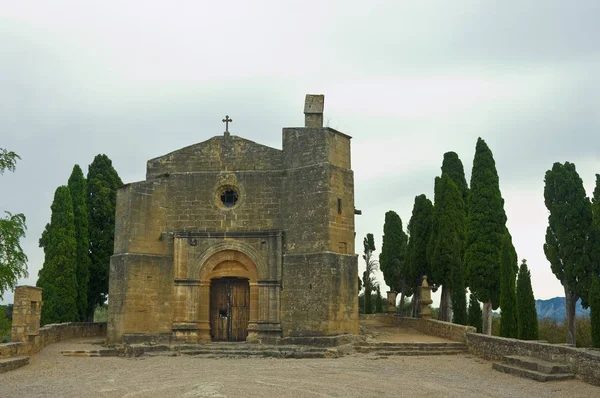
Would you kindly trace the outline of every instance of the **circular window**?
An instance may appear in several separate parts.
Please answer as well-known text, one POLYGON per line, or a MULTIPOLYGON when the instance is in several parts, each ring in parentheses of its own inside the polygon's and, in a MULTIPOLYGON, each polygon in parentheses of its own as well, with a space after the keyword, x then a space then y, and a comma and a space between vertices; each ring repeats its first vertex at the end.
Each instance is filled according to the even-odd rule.
POLYGON ((221 195, 220 199, 223 205, 224 206, 229 208, 235 206, 238 200, 238 192, 232 189, 225 189, 221 194, 221 195))

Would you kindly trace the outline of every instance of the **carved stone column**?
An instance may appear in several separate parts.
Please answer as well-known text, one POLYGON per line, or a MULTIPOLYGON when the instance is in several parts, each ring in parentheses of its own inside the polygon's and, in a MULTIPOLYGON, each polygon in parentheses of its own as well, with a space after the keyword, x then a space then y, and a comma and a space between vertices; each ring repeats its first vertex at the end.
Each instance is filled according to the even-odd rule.
POLYGON ((388 291, 387 294, 387 300, 388 304, 387 311, 389 313, 395 313, 396 311, 396 304, 397 292, 395 291, 388 291))
POLYGON ((428 285, 427 280, 427 275, 423 276, 423 281, 420 287, 419 286, 420 292, 420 298, 419 302, 420 310, 420 318, 427 319, 431 319, 432 314, 429 305, 432 304, 431 295, 432 287, 428 285))

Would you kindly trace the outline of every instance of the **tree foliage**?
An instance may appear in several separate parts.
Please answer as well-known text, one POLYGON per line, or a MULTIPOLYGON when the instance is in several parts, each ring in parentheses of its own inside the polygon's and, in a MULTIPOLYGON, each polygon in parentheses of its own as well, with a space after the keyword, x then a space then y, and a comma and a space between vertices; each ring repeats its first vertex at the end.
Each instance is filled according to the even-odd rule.
POLYGON ((483 139, 479 138, 477 142, 471 177, 468 205, 469 211, 467 219, 465 262, 468 278, 468 286, 482 302, 491 302, 491 307, 498 308, 500 301, 500 266, 502 247, 498 242, 502 242, 506 231, 506 217, 504 209, 504 201, 500 193, 499 180, 492 152, 483 139))
POLYGON ((565 292, 567 311, 567 343, 575 344, 575 304, 578 299, 582 298, 582 305, 587 308, 588 292, 593 272, 593 267, 590 256, 591 252, 590 241, 593 232, 592 225, 593 220, 591 203, 585 192, 582 181, 577 172, 574 164, 565 161, 565 165, 555 162, 552 168, 546 172, 544 194, 545 204, 549 212, 544 252, 551 266, 552 271, 562 284, 565 292))
POLYGON ((375 312, 378 313, 382 313, 384 312, 383 305, 383 298, 381 294, 381 289, 379 285, 377 285, 377 292, 375 302, 375 312))
POLYGON ((594 276, 590 288, 589 295, 589 299, 591 324, 592 346, 596 348, 600 348, 600 281, 598 276, 594 276))
POLYGON ((432 278, 430 264, 427 258, 427 247, 430 239, 433 214, 433 205, 429 199, 423 194, 415 197, 412 215, 408 227, 410 237, 407 247, 407 261, 409 265, 409 270, 407 279, 412 286, 420 286, 423 275, 427 275, 432 278))
MULTIPOLYGON (((25 237, 26 225, 26 218, 22 213, 15 214, 5 211, 5 215, 0 218, 0 299, 2 299, 5 291, 14 289, 19 279, 28 276, 27 269, 27 257, 24 253, 20 244, 20 239, 25 237)), ((0 176, 5 170, 14 171, 16 166, 16 161, 21 158, 15 153, 0 147, 0 176)))
POLYGON ((468 325, 472 326, 476 328, 478 333, 482 333, 482 312, 481 308, 480 303, 475 295, 471 292, 469 297, 468 318, 468 325))
POLYGON ((45 256, 43 267, 40 271, 37 286, 43 289, 44 304, 42 308, 41 321, 42 325, 53 323, 70 322, 75 322, 79 320, 77 304, 76 252, 77 248, 72 200, 68 187, 62 186, 57 188, 51 208, 52 212, 50 224, 46 227, 39 244, 44 248, 45 256))
POLYGON ((89 248, 88 225, 89 219, 87 208, 87 186, 85 178, 79 165, 75 165, 68 181, 68 185, 72 200, 73 205, 74 219, 77 247, 76 267, 77 287, 78 285, 77 305, 80 321, 86 321, 88 305, 87 301, 90 260, 89 253, 89 248))
POLYGON ((466 325, 467 317, 465 286, 463 272, 463 251, 464 247, 466 215, 465 208, 461 193, 454 181, 447 174, 443 173, 441 178, 436 178, 437 201, 434 208, 434 219, 437 225, 437 238, 430 241, 430 259, 432 274, 436 284, 440 284, 449 291, 452 298, 452 307, 454 314, 454 322, 466 325))
POLYGON ((377 270, 378 266, 377 260, 374 260, 373 253, 376 249, 373 234, 368 233, 363 242, 363 247, 364 251, 363 258, 366 268, 363 277, 363 283, 365 291, 364 295, 365 297, 365 309, 364 313, 368 314, 372 313, 372 293, 376 284, 374 273, 377 270))
POLYGON ((443 174, 447 174, 450 178, 457 186, 462 196, 464 202, 466 203, 467 197, 469 191, 465 176, 464 169, 462 162, 459 157, 455 152, 446 152, 444 155, 443 161, 441 169, 443 174))
POLYGON ((518 270, 518 261, 516 253, 512 244, 510 234, 507 234, 503 239, 501 257, 501 269, 500 277, 501 281, 500 302, 501 313, 500 334, 501 337, 517 338, 518 334, 517 307, 516 284, 516 278, 518 270))
POLYGON ((87 181, 88 196, 87 201, 87 208, 89 215, 89 252, 90 256, 88 300, 87 318, 92 317, 96 306, 104 304, 108 291, 108 278, 110 259, 114 249, 114 239, 116 196, 117 188, 123 184, 113 166, 112 162, 107 156, 102 154, 95 157, 88 170, 87 181))
POLYGON ((531 276, 525 259, 523 259, 519 270, 517 282, 517 326, 517 338, 525 340, 534 340, 538 339, 538 322, 537 313, 535 305, 535 300, 531 283, 531 276))
POLYGON ((379 258, 379 266, 384 276, 384 280, 391 290, 402 292, 407 295, 412 294, 412 290, 406 283, 406 275, 408 271, 408 264, 406 260, 406 250, 408 238, 403 229, 402 221, 399 215, 393 211, 389 211, 385 213, 384 233, 382 240, 382 249, 379 258))

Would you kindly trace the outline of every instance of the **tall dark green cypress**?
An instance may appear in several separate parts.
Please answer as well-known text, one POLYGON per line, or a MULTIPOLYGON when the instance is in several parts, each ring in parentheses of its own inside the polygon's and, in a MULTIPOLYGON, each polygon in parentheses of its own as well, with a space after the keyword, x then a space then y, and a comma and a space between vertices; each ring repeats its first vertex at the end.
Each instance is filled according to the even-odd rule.
POLYGON ((476 328, 478 333, 482 333, 482 312, 481 308, 480 303, 475 295, 471 291, 469 299, 468 318, 468 325, 472 326, 476 328))
POLYGON ((90 264, 88 227, 89 217, 87 209, 87 186, 85 178, 79 165, 75 165, 68 181, 68 185, 72 200, 73 205, 75 229, 77 246, 76 273, 77 277, 78 293, 77 304, 80 321, 87 321, 88 299, 87 301, 88 292, 89 270, 90 264))
POLYGON ((501 242, 507 233, 504 206, 504 201, 500 192, 498 175, 492 153, 483 139, 479 138, 477 142, 471 177, 467 220, 465 262, 468 279, 467 285, 484 304, 483 319, 483 334, 491 334, 491 316, 492 308, 497 309, 500 303, 500 276, 502 245, 497 243, 501 242))
MULTIPOLYGON (((455 323, 466 324, 467 318, 465 288, 463 276, 463 247, 465 231, 465 219, 466 215, 462 195, 454 181, 447 174, 443 174, 437 183, 437 187, 440 193, 435 207, 434 214, 437 219, 438 239, 430 243, 433 247, 430 258, 433 277, 436 282, 442 284, 450 292, 455 323)), ((448 321, 451 319, 442 319, 448 321)))
POLYGON ((467 199, 469 189, 466 181, 463 164, 458 155, 454 152, 446 152, 444 155, 443 161, 441 169, 443 174, 447 174, 454 182, 461 193, 465 204, 467 199))
POLYGON ((384 234, 382 238, 382 249, 379 258, 379 266, 384 276, 384 280, 391 290, 399 291, 403 293, 407 293, 403 286, 406 279, 406 249, 408 238, 406 234, 403 230, 402 221, 399 215, 393 211, 388 211, 385 215, 385 220, 383 230, 384 234))
POLYGON ((42 307, 41 320, 42 325, 53 323, 70 322, 75 322, 79 320, 79 315, 77 307, 77 280, 76 271, 77 245, 75 235, 74 215, 72 201, 68 187, 62 186, 57 188, 51 208, 52 212, 50 224, 46 228, 40 240, 40 246, 44 248, 45 256, 43 267, 40 271, 37 286, 42 288, 44 304, 42 307))
POLYGON ((500 304, 501 312, 500 335, 501 337, 517 338, 518 333, 517 312, 516 279, 518 268, 518 261, 514 247, 511 242, 511 238, 508 233, 503 239, 503 244, 501 256, 501 285, 500 304))
POLYGON ((517 321, 518 327, 517 338, 524 340, 538 340, 538 324, 537 313, 535 305, 535 300, 531 284, 531 277, 525 259, 523 259, 519 270, 517 282, 517 300, 518 304, 517 309, 517 321))
POLYGON ((583 307, 587 307, 588 292, 594 270, 592 251, 590 244, 593 237, 593 218, 591 202, 587 196, 581 179, 577 172, 574 164, 565 161, 565 165, 555 162, 552 168, 546 172, 544 194, 545 204, 549 212, 544 251, 553 272, 563 285, 566 301, 566 317, 567 343, 576 345, 575 325, 575 311, 577 299, 581 298, 583 307))
POLYGON ((102 154, 95 157, 88 170, 87 181, 88 196, 87 205, 89 216, 89 222, 88 229, 89 233, 90 273, 88 292, 88 298, 87 319, 92 318, 95 308, 106 301, 108 290, 108 278, 110 259, 114 249, 114 240, 116 195, 117 189, 122 183, 109 158, 102 154))
POLYGON ((407 277, 407 283, 411 284, 414 288, 412 314, 413 318, 418 316, 418 298, 419 291, 418 287, 421 284, 424 274, 432 278, 430 265, 427 256, 427 246, 430 240, 432 219, 433 215, 433 203, 422 194, 415 198, 412 214, 408 227, 410 237, 407 247, 407 262, 409 266, 409 271, 407 277))

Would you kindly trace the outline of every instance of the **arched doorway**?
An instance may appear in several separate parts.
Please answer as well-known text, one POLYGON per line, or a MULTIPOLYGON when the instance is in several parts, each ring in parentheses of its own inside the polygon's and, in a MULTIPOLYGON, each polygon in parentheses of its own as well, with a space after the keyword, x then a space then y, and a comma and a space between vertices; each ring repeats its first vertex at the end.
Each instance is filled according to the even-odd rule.
POLYGON ((210 315, 211 337, 213 341, 245 341, 248 334, 248 329, 250 309, 250 292, 248 279, 230 277, 211 279, 210 310, 210 315))
POLYGON ((200 272, 200 332, 205 334, 203 340, 224 341, 244 341, 251 335, 256 335, 258 312, 258 272, 255 264, 248 256, 240 252, 232 250, 225 250, 212 255, 203 265, 200 272))

